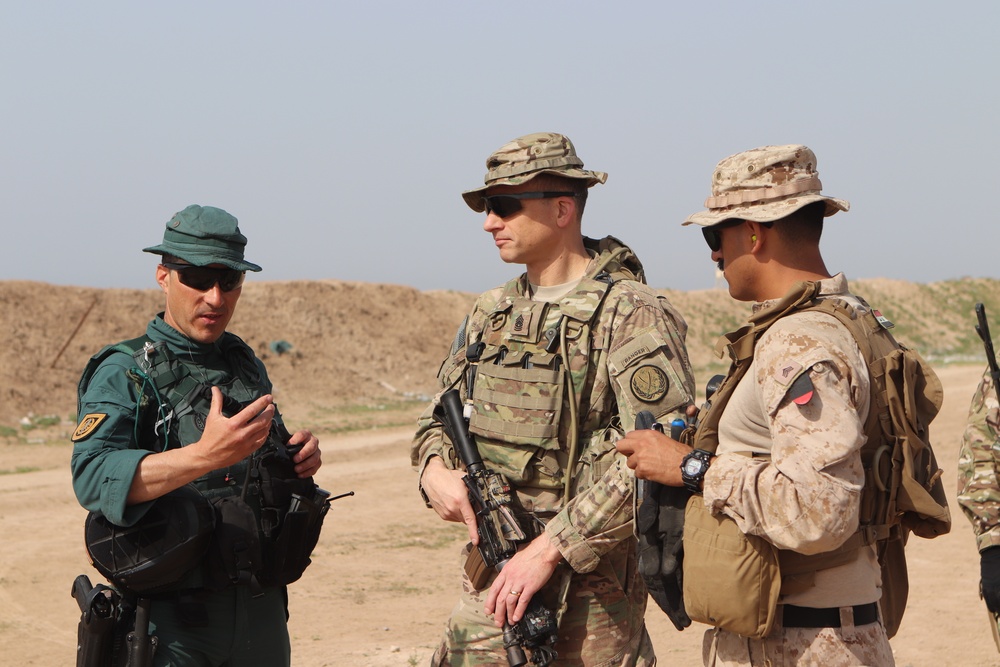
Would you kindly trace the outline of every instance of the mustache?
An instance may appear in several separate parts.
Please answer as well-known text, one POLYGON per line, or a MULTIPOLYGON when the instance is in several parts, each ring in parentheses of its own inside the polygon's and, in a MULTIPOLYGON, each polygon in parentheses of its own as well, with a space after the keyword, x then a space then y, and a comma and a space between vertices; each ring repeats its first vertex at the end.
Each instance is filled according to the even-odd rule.
POLYGON ((724 259, 720 259, 716 264, 719 271, 723 271, 724 269, 724 259))

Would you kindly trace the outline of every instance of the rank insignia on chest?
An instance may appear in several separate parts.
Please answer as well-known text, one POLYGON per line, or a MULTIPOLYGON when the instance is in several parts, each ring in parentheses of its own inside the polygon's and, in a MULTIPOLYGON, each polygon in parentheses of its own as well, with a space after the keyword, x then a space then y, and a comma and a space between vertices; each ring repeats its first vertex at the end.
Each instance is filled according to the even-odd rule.
POLYGON ((82 418, 71 438, 71 442, 77 442, 85 439, 93 433, 108 416, 108 413, 89 413, 82 418))

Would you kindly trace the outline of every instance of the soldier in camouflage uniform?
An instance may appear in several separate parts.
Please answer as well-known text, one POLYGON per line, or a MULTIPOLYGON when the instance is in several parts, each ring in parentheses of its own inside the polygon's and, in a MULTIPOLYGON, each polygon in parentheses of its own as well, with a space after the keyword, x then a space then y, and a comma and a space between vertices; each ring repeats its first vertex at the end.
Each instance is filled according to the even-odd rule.
MULTIPOLYGON (((734 520, 741 533, 756 536, 780 549, 807 555, 822 554, 837 549, 857 532, 864 474, 860 455, 870 403, 870 378, 865 361, 850 331, 833 316, 813 310, 797 312, 804 293, 811 299, 837 299, 860 313, 868 307, 850 292, 844 275, 831 276, 818 250, 824 217, 849 209, 847 202, 822 195, 814 153, 803 145, 761 147, 723 159, 714 173, 708 210, 692 215, 684 224, 699 224, 735 299, 754 302, 751 325, 776 318, 757 340, 748 371, 732 385, 722 384, 694 439, 697 450, 652 431, 634 431, 617 444, 637 476, 703 493, 691 499, 734 520), (715 433, 706 434, 714 417, 715 433)), ((705 665, 893 665, 893 657, 876 607, 881 595, 880 569, 874 546, 860 546, 853 561, 813 572, 811 583, 781 592, 773 629, 763 639, 752 639, 718 627, 706 631, 703 654, 705 665)), ((685 577, 684 588, 712 585, 685 577)), ((735 345, 744 330, 719 342, 735 345)))
POLYGON ((959 457, 958 502, 972 524, 981 558, 981 592, 989 610, 995 614, 1000 612, 1000 477, 997 458, 998 448, 997 430, 1000 424, 1000 407, 993 380, 987 368, 971 403, 968 424, 964 434, 959 457))
MULTIPOLYGON (((534 595, 562 615, 555 649, 560 665, 653 665, 656 659, 643 621, 647 592, 636 570, 636 541, 633 535, 634 478, 612 445, 623 429, 632 429, 637 411, 648 410, 661 417, 691 403, 693 380, 684 345, 686 324, 665 299, 643 284, 642 266, 627 247, 610 237, 595 242, 581 235, 581 217, 589 187, 607 180, 604 173, 585 170, 569 138, 553 133, 536 133, 511 141, 489 156, 484 186, 462 194, 473 211, 486 212, 484 230, 491 234, 504 262, 526 265, 526 273, 480 296, 460 329, 438 375, 442 391, 457 387, 471 412, 470 427, 487 467, 505 475, 538 532, 480 591, 465 573, 462 596, 449 621, 443 643, 432 658, 431 665, 507 665, 500 627, 520 620, 534 595), (476 366, 473 387, 468 386, 470 364, 476 366)), ((430 406, 421 419, 410 454, 426 501, 445 521, 466 522, 471 540, 463 557, 477 544, 476 520, 462 478, 465 473, 430 406)))

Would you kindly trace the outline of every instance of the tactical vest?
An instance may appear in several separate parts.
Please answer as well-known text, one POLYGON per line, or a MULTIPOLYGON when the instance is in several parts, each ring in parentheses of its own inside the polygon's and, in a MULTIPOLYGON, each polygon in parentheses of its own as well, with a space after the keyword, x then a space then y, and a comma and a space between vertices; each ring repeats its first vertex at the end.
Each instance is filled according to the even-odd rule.
MULTIPOLYGON (((185 587, 220 589, 237 584, 247 584, 257 593, 265 585, 284 585, 298 579, 307 565, 329 504, 325 493, 318 489, 311 478, 298 479, 285 444, 290 436, 281 423, 274 422, 266 442, 251 456, 229 467, 211 471, 190 484, 212 503, 215 513, 214 543, 202 567, 180 582, 185 587)), ((137 389, 134 441, 147 450, 158 452, 195 442, 201 437, 211 405, 211 386, 202 382, 189 364, 171 352, 165 341, 153 342, 147 335, 107 347, 90 361, 80 381, 81 397, 97 367, 114 351, 129 354, 135 363, 127 372, 137 389)), ((224 395, 223 414, 230 417, 263 394, 262 381, 252 350, 237 336, 227 333, 217 342, 232 371, 232 380, 219 387, 224 395)))
POLYGON ((479 340, 468 340, 466 382, 471 410, 469 425, 484 459, 518 486, 554 491, 562 490, 563 502, 582 489, 574 476, 581 445, 606 436, 608 418, 597 420, 605 423, 581 423, 582 418, 590 413, 590 392, 594 379, 594 328, 606 298, 614 283, 623 279, 643 281, 642 268, 633 257, 623 261, 629 249, 610 236, 598 242, 586 239, 587 246, 600 254, 601 260, 575 288, 556 303, 533 301, 524 294, 524 281, 519 278, 506 283, 496 304, 485 314, 486 320, 479 340), (568 451, 563 451, 562 442, 568 443, 568 451))
POLYGON ((863 549, 875 544, 882 571, 883 595, 880 604, 888 636, 894 635, 904 612, 908 588, 903 547, 910 530, 920 537, 931 538, 950 531, 950 516, 937 463, 929 441, 929 424, 940 408, 944 392, 936 375, 917 353, 899 345, 875 311, 859 312, 838 298, 819 299, 819 282, 799 283, 776 304, 753 315, 746 326, 721 338, 716 351, 728 351, 732 364, 728 375, 712 398, 711 408, 702 417, 692 446, 712 452, 717 450, 719 421, 737 385, 750 368, 757 342, 774 322, 794 312, 817 311, 834 317, 849 330, 857 343, 870 373, 871 402, 864 430, 867 441, 860 451, 866 479, 861 496, 859 530, 837 550, 809 556, 786 550, 778 550, 783 594, 804 590, 811 586, 815 572, 854 561, 863 549))

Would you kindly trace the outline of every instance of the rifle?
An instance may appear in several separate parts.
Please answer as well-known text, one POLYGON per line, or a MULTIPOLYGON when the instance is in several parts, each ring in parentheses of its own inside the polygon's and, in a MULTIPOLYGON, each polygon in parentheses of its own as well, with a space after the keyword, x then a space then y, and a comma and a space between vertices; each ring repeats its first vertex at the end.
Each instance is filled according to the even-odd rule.
MULTIPOLYGON (((499 572, 516 553, 520 544, 528 541, 528 535, 520 524, 516 512, 516 498, 503 476, 485 466, 476 444, 469 432, 467 423, 463 415, 462 401, 457 390, 453 389, 442 394, 440 417, 445 430, 466 468, 467 474, 463 477, 476 518, 479 541, 478 550, 486 566, 499 572)), ((554 613, 542 605, 535 596, 531 598, 525 616, 515 624, 505 623, 503 630, 503 639, 509 666, 520 667, 528 663, 526 649, 531 652, 531 664, 542 666, 550 665, 558 656, 553 646, 557 638, 557 626, 554 613)))
MULTIPOLYGON (((994 391, 997 395, 998 401, 1000 401, 1000 366, 997 361, 986 315, 984 304, 980 302, 974 305, 978 323, 974 328, 983 342, 990 373, 993 383, 994 391)), ((999 652, 1000 650, 1000 614, 987 610, 990 619, 992 635, 999 652)))

